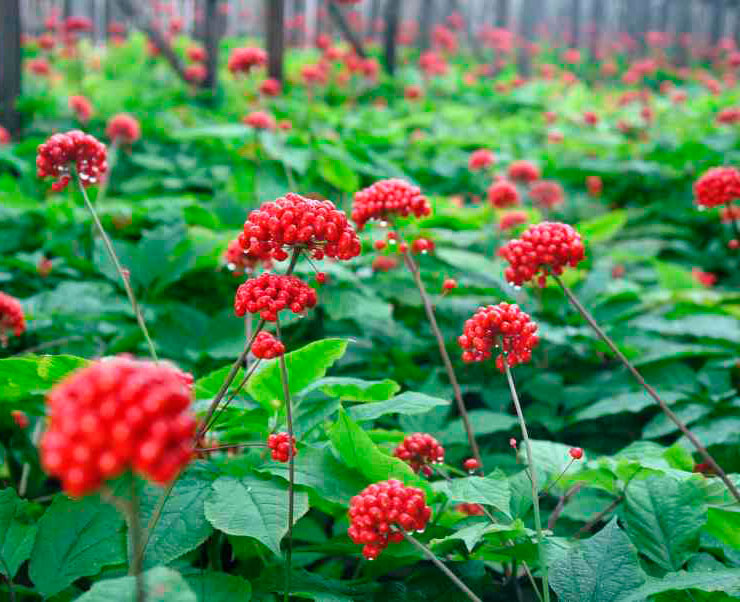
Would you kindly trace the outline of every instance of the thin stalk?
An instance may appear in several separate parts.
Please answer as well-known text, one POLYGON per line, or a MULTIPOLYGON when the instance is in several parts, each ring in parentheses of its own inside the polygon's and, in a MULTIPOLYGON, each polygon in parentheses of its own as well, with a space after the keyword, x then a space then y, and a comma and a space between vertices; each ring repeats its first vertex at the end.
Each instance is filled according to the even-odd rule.
POLYGON ((136 317, 139 326, 148 345, 151 356, 156 361, 158 361, 157 353, 152 340, 150 336, 141 310, 138 304, 133 290, 113 246, 112 242, 108 236, 100 220, 94 207, 90 201, 79 174, 75 171, 74 175, 85 204, 91 214, 95 227, 103 242, 107 252, 121 280, 136 317))
POLYGON ((407 250, 404 254, 404 261, 413 278, 421 297, 426 313, 429 322, 438 345, 439 351, 454 393, 455 400, 465 428, 473 457, 477 460, 482 471, 483 464, 470 419, 463 399, 461 390, 453 366, 446 348, 444 338, 438 326, 433 306, 422 280, 419 268, 407 250))
POLYGON ((439 569, 453 582, 458 589, 466 595, 468 599, 477 602, 482 602, 481 598, 476 595, 425 545, 404 530, 400 529, 405 539, 420 551, 439 569))
POLYGON ((569 489, 559 500, 548 521, 548 529, 552 531, 555 527, 558 520, 564 509, 566 504, 570 501, 570 499, 578 493, 582 487, 582 483, 577 483, 569 489))
POLYGON ((538 544, 538 552, 542 573, 544 602, 549 602, 548 569, 544 552, 543 539, 543 533, 541 523, 537 478, 530 438, 529 437, 523 413, 516 389, 511 371, 508 362, 508 358, 504 357, 503 363, 512 399, 514 403, 527 453, 527 458, 532 486, 532 495, 534 515, 538 544))
POLYGON ((541 497, 543 497, 549 492, 551 488, 555 486, 558 482, 565 474, 572 464, 574 463, 575 459, 571 457, 571 459, 564 469, 552 483, 548 484, 540 494, 541 497))
POLYGON ((580 302, 573 293, 562 281, 559 276, 553 275, 553 277, 559 285, 570 302, 602 340, 617 357, 637 381, 659 406, 664 413, 679 429, 689 440, 705 461, 721 479, 738 502, 740 502, 740 491, 692 432, 668 406, 651 385, 648 384, 640 373, 635 367, 618 348, 612 340, 597 323, 592 315, 580 302))
POLYGON ((254 364, 250 366, 245 376, 223 405, 219 407, 217 412, 214 414, 212 419, 204 427, 203 436, 214 426, 221 415, 246 384, 254 373, 262 361, 258 357, 254 364))
POLYGON ((619 495, 616 499, 612 501, 608 507, 598 513, 576 533, 575 538, 579 538, 583 534, 587 533, 607 515, 611 512, 616 509, 619 504, 624 500, 624 495, 619 495))
MULTIPOLYGON (((294 436, 292 414, 292 404, 289 385, 287 368, 284 353, 279 358, 282 388, 283 388, 289 444, 289 470, 288 493, 288 527, 287 534, 286 567, 284 602, 288 602, 290 596, 292 561, 292 532, 294 512, 294 487, 295 471, 293 447, 294 436)), ((276 320, 276 332, 278 339, 281 339, 279 316, 276 320)))
MULTIPOLYGON (((19 483, 18 494, 20 498, 25 497, 31 467, 30 463, 27 462, 23 464, 21 477, 19 483)), ((31 442, 34 447, 37 447, 41 436, 45 419, 41 417, 37 422, 32 433, 31 442)))
POLYGON ((135 577, 136 583, 136 598, 137 602, 145 602, 146 595, 142 573, 142 569, 143 553, 139 551, 143 548, 143 536, 142 529, 139 517, 139 498, 136 489, 136 482, 133 473, 131 479, 129 510, 130 511, 129 522, 129 527, 131 535, 131 560, 129 569, 129 573, 135 577))

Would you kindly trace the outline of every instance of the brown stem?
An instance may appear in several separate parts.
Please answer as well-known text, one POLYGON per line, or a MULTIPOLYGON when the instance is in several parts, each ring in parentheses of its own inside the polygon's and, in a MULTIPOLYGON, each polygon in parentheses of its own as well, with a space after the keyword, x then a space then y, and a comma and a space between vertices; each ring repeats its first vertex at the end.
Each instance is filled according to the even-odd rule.
POLYGON ((420 551, 439 569, 453 582, 458 589, 466 595, 468 599, 477 602, 483 601, 477 596, 426 546, 404 530, 400 529, 405 539, 420 551))
MULTIPOLYGON (((202 433, 196 441, 203 437, 216 423, 221 415, 227 408, 231 402, 239 393, 253 375, 260 363, 262 359, 258 358, 250 367, 242 380, 223 405, 219 407, 217 412, 215 412, 209 422, 203 424, 202 429, 202 433)), ((246 359, 248 365, 249 354, 246 359)), ((249 346, 251 349, 251 344, 249 346)))
POLYGON ((607 515, 613 511, 624 499, 624 495, 620 495, 607 507, 597 514, 576 533, 575 538, 579 538, 580 536, 589 532, 607 515))
POLYGON ((572 487, 562 496, 560 498, 548 521, 548 529, 552 531, 554 528, 568 501, 579 492, 582 487, 582 483, 577 483, 572 487))
POLYGON ((434 309, 421 277, 419 268, 407 250, 403 255, 405 264, 411 273, 421 297, 426 313, 429 322, 438 345, 439 351, 449 379, 453 389, 454 397, 466 431, 470 447, 474 457, 480 465, 482 471, 483 465, 479 449, 456 375, 445 345, 445 341, 437 323, 434 309))
POLYGON ((661 408, 668 417, 690 441, 705 461, 721 479, 738 502, 740 502, 740 491, 692 432, 668 406, 665 402, 657 393, 653 387, 649 385, 635 367, 617 347, 612 340, 597 323, 592 315, 580 302, 558 276, 552 275, 570 302, 576 309, 601 339, 612 351, 637 381, 661 408))

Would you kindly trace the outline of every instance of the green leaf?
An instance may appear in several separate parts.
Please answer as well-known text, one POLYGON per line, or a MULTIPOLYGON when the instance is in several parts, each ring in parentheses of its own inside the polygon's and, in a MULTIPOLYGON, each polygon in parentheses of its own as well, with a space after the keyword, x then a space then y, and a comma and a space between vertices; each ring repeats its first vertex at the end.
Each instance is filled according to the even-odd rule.
MULTIPOLYGON (((580 411, 573 417, 573 422, 577 422, 585 420, 591 420, 602 417, 626 412, 631 413, 637 413, 655 404, 651 397, 643 391, 623 393, 599 400, 580 411)), ((682 397, 681 393, 666 391, 658 391, 658 393, 664 400, 669 405, 675 402, 682 397)))
POLYGON ((452 501, 459 502, 474 503, 490 505, 509 517, 511 493, 508 481, 504 473, 498 470, 486 477, 474 476, 454 479, 450 482, 442 481, 440 487, 452 501))
POLYGON ((70 355, 44 355, 40 356, 26 356, 18 358, 8 358, 0 359, 0 403, 4 403, 16 401, 36 395, 42 395, 49 391, 51 387, 72 372, 87 364, 88 360, 70 355))
MULTIPOLYGON (((163 567, 155 567, 143 574, 147 602, 197 602, 197 597, 179 573, 171 569, 163 567)), ((103 580, 93 584, 90 590, 78 598, 75 602, 135 602, 137 598, 136 593, 136 579, 133 575, 114 579, 103 580)))
MULTIPOLYGON (((580 469, 579 463, 573 463, 569 454, 570 446, 558 443, 548 441, 530 440, 534 462, 539 478, 539 472, 543 472, 548 480, 560 475, 567 476, 574 474, 580 469)), ((525 445, 520 442, 518 453, 518 457, 524 464, 528 460, 525 445)), ((587 459, 585 452, 583 458, 580 463, 585 463, 587 459)), ((539 487, 545 487, 545 483, 541 483, 539 487)))
POLYGON ((664 569, 670 571, 679 571, 689 557, 698 549, 700 532, 707 520, 707 510, 701 489, 691 481, 681 481, 665 476, 632 481, 626 489, 623 517, 627 531, 640 552, 664 569))
POLYGON ((400 390, 400 385, 391 379, 385 379, 381 381, 369 381, 356 378, 346 377, 325 377, 313 384, 328 396, 338 398, 341 400, 347 400, 367 402, 368 401, 384 401, 389 399, 400 390))
MULTIPOLYGON (((212 534, 212 528, 205 516, 204 503, 211 490, 211 484, 218 474, 202 463, 195 463, 185 473, 178 478, 163 507, 161 515, 149 539, 144 559, 144 567, 149 567, 167 564, 203 543, 212 534)), ((147 525, 163 490, 148 484, 144 489, 141 504, 141 519, 143 524, 147 525)))
POLYGON ((550 573, 550 585, 557 594, 560 600, 570 602, 617 602, 627 593, 635 590, 643 584, 645 579, 640 569, 637 554, 629 539, 618 527, 617 520, 615 518, 597 534, 579 545, 571 549, 562 557, 553 563, 550 573))
POLYGON ((170 136, 175 139, 182 140, 211 139, 229 139, 238 138, 245 139, 252 134, 252 129, 246 125, 240 124, 213 124, 215 125, 202 126, 187 128, 176 128, 168 131, 170 136))
POLYGON ((628 218, 627 210, 613 210, 593 219, 579 223, 576 228, 583 238, 590 243, 604 242, 614 237, 626 225, 628 218))
POLYGON ((354 193, 359 188, 360 184, 359 177, 347 164, 340 160, 332 157, 322 156, 319 160, 318 167, 321 177, 330 184, 339 190, 349 193, 354 193))
MULTIPOLYGON (((497 432, 501 432, 508 431, 517 426, 518 422, 516 417, 501 413, 488 410, 473 410, 469 412, 469 418, 472 425, 474 434, 478 437, 497 432)), ((459 444, 466 439, 466 432, 462 419, 458 418, 450 422, 437 436, 440 442, 447 444, 459 444)))
POLYGON ((672 291, 676 291, 700 288, 700 286, 694 278, 691 271, 676 265, 657 260, 653 260, 657 275, 660 287, 672 291))
POLYGON ((13 579, 19 568, 30 556, 36 535, 37 527, 32 521, 28 514, 30 503, 19 498, 13 488, 0 490, 0 560, 0 573, 9 579, 13 579))
POLYGON ((123 519, 113 507, 103 502, 97 497, 87 497, 80 500, 74 500, 58 494, 39 522, 37 535, 32 552, 29 571, 31 579, 43 596, 50 596, 61 591, 80 577, 97 575, 104 566, 122 563, 126 560, 125 541, 122 534, 123 519))
POLYGON ((371 403, 355 406, 349 409, 348 413, 351 418, 356 421, 374 420, 386 414, 400 414, 407 415, 422 414, 436 407, 443 406, 449 406, 450 402, 448 400, 429 396, 421 393, 413 392, 405 392, 387 401, 371 403))
POLYGON ((247 602, 251 599, 252 591, 250 583, 239 576, 224 573, 206 572, 186 576, 185 578, 189 586, 195 594, 198 602, 247 602))
MULTIPOLYGON (((668 573, 661 579, 648 578, 644 585, 618 600, 621 602, 644 602, 648 597, 659 593, 671 591, 678 591, 686 593, 692 589, 704 592, 723 592, 733 597, 740 596, 740 568, 726 568, 724 569, 695 572, 684 572, 668 573)), ((674 599, 693 599, 693 597, 677 597, 674 599)))
MULTIPOLYGON (((217 394, 220 388, 224 382, 231 368, 231 364, 216 370, 196 380, 194 384, 194 391, 197 400, 212 400, 217 394)), ((244 376, 243 368, 239 368, 238 372, 229 388, 229 392, 235 391, 244 376)))
MULTIPOLYGON (((212 485, 212 490, 205 503, 205 513, 208 520, 215 528, 229 535, 252 537, 261 542, 277 555, 280 555, 280 543, 288 529, 288 495, 287 486, 281 482, 263 479, 253 475, 247 475, 240 478, 229 476, 219 477, 212 485)), ((308 511, 308 494, 297 490, 294 494, 295 506, 294 517, 296 521, 308 511)))
POLYGON ((736 549, 740 549, 740 511, 731 509, 719 508, 710 506, 708 509, 708 519, 704 530, 718 539, 736 549))
MULTIPOLYGON (((344 339, 323 339, 309 344, 284 356, 289 377, 290 392, 292 396, 300 392, 318 379, 324 377, 328 369, 345 354, 348 341, 344 339)), ((273 400, 283 400, 283 393, 278 359, 274 359, 264 363, 251 378, 247 386, 248 393, 265 407, 271 408, 273 400)))

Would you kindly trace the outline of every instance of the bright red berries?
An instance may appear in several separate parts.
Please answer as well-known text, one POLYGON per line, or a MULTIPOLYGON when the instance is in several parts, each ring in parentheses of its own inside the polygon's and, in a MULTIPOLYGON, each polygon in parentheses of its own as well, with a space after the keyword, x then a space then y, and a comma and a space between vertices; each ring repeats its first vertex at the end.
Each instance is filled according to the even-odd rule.
POLYGON ((104 481, 118 476, 129 469, 161 485, 171 482, 192 458, 196 421, 190 412, 191 392, 184 373, 166 362, 141 361, 123 356, 95 362, 71 375, 53 388, 47 399, 49 425, 41 440, 41 459, 46 472, 61 479, 64 492, 74 496, 81 496, 97 490, 104 481))
POLYGON ((456 280, 451 278, 446 278, 443 282, 442 288, 444 293, 455 289, 459 286, 456 280))
POLYGON ((729 203, 734 200, 740 199, 740 171, 732 167, 717 167, 709 170, 698 179, 694 184, 695 203, 701 207, 710 208, 729 203))
POLYGON ((362 230, 366 222, 373 219, 383 220, 393 216, 407 217, 412 214, 418 218, 431 214, 431 208, 426 198, 421 192, 419 188, 399 179, 388 179, 379 181, 355 194, 351 216, 357 225, 358 230, 362 230))
POLYGON ((536 204, 545 209, 550 209, 562 203, 564 199, 564 191, 561 185, 555 181, 547 180, 540 180, 532 185, 530 191, 530 195, 536 204))
POLYGON ((224 254, 224 258, 227 263, 227 267, 237 275, 247 272, 252 272, 258 265, 261 261, 263 267, 270 269, 272 262, 270 255, 266 254, 258 258, 244 250, 238 239, 229 242, 228 246, 224 254))
POLYGON ((530 361, 532 350, 538 345, 537 326, 528 315, 517 306, 503 302, 494 306, 480 307, 472 317, 465 322, 463 334, 457 340, 463 350, 462 359, 466 362, 480 362, 490 358, 494 347, 502 350, 496 361, 499 370, 504 371, 504 358, 506 358, 510 367, 530 361))
POLYGON ((237 48, 232 51, 228 61, 228 68, 231 73, 235 74, 239 73, 248 74, 251 69, 266 64, 268 56, 264 50, 254 47, 249 47, 245 48, 237 48))
POLYGON ((543 222, 536 225, 531 226, 517 239, 512 240, 498 250, 498 254, 511 264, 505 271, 505 277, 508 282, 518 286, 537 277, 537 282, 541 287, 545 286, 547 274, 561 275, 566 266, 574 267, 585 258, 585 249, 580 236, 570 225, 556 222, 543 222))
POLYGON ((717 124, 732 125, 740 123, 740 107, 730 107, 722 110, 716 115, 716 120, 717 124))
POLYGON ((374 272, 387 272, 392 270, 398 267, 399 261, 395 257, 385 256, 379 256, 374 258, 372 262, 371 267, 374 272))
POLYGON ((375 250, 380 251, 384 250, 387 246, 387 244, 385 240, 375 240, 373 244, 375 250))
POLYGON ((569 449, 569 454, 573 460, 580 460, 583 456, 584 453, 582 448, 578 447, 573 447, 569 449))
POLYGON ((207 57, 205 49, 200 46, 193 45, 186 49, 186 55, 188 59, 193 62, 205 62, 207 57))
POLYGON ((700 284, 705 287, 710 288, 716 284, 717 279, 717 275, 709 272, 704 271, 697 267, 693 267, 691 273, 694 280, 700 284))
POLYGON ((584 122, 586 125, 593 126, 597 125, 599 122, 599 118, 597 114, 592 111, 586 111, 583 115, 584 122))
POLYGON ((521 160, 510 163, 508 170, 508 175, 511 180, 518 182, 530 183, 540 179, 540 170, 531 162, 525 160, 521 160))
POLYGON ((271 97, 275 97, 279 95, 282 90, 282 86, 280 81, 276 79, 272 78, 267 78, 260 83, 259 89, 261 94, 265 96, 271 97))
POLYGON ((481 464, 477 459, 473 458, 468 458, 463 462, 463 466, 466 471, 472 474, 473 473, 481 468, 481 464))
POLYGON ((106 136, 112 141, 122 144, 130 145, 140 139, 141 135, 141 128, 137 119, 130 115, 122 113, 114 116, 108 122, 106 129, 106 136))
POLYGON ((510 211, 501 216, 498 226, 500 230, 505 231, 529 222, 529 215, 524 211, 510 211))
POLYGON ((260 331, 255 338, 251 348, 252 353, 256 358, 263 359, 272 359, 280 356, 285 353, 285 347, 283 343, 271 334, 265 331, 260 331))
POLYGON ((588 177, 587 175, 586 182, 588 193, 591 197, 596 198, 600 197, 603 191, 603 182, 600 176, 593 175, 588 177))
POLYGON ((271 456, 273 460, 284 463, 289 461, 291 454, 294 458, 298 452, 295 438, 293 436, 292 447, 290 443, 290 438, 288 433, 272 433, 268 438, 268 447, 271 451, 271 456))
POLYGON ((441 445, 435 438, 428 434, 420 433, 416 433, 406 437, 395 449, 393 455, 402 460, 411 466, 412 470, 417 473, 421 472, 426 476, 430 476, 433 472, 430 464, 441 464, 444 460, 444 449, 441 445))
POLYGON ((93 112, 92 104, 86 97, 78 95, 70 96, 68 101, 69 107, 75 114, 80 122, 85 123, 89 120, 93 112))
POLYGON ((469 170, 474 171, 486 169, 495 163, 495 157, 492 151, 485 149, 479 149, 470 154, 468 165, 469 170))
POLYGON ((253 111, 243 118, 242 122, 256 130, 275 130, 277 126, 275 118, 270 114, 263 111, 253 111))
POLYGON ((21 336, 26 329, 26 325, 25 318, 21 304, 17 299, 9 295, 0 292, 0 344, 6 347, 8 338, 7 333, 11 332, 17 337, 21 336))
POLYGON ((261 318, 267 321, 276 321, 279 312, 289 308, 294 313, 299 314, 308 308, 313 308, 317 302, 317 295, 315 290, 298 278, 294 276, 264 273, 258 277, 249 279, 238 288, 235 299, 235 311, 237 316, 242 316, 248 313, 259 313, 261 318))
POLYGON ((435 248, 435 244, 432 240, 424 238, 419 238, 412 241, 411 246, 411 251, 414 253, 419 254, 417 253, 425 254, 434 250, 435 248))
POLYGON ((483 508, 480 504, 470 503, 461 503, 456 506, 456 510, 468 516, 480 516, 486 514, 483 508))
POLYGON ((28 427, 30 423, 27 415, 23 412, 19 410, 11 410, 11 416, 13 420, 20 430, 24 430, 28 427))
POLYGON ((7 129, 6 129, 2 126, 0 126, 0 145, 5 145, 10 144, 11 140, 11 138, 10 134, 7 129))
POLYGON ((184 70, 184 76, 186 80, 190 83, 195 84, 199 84, 205 80, 207 76, 207 69, 205 65, 198 63, 186 66, 184 70))
POLYGON ((57 179, 52 185, 52 190, 57 191, 63 190, 68 184, 71 178, 69 164, 73 164, 84 186, 89 186, 98 183, 107 170, 107 153, 105 145, 93 137, 78 130, 73 130, 66 133, 55 134, 38 147, 36 163, 38 178, 52 177, 57 179))
POLYGON ((400 481, 392 479, 370 485, 351 500, 349 512, 350 526, 347 533, 355 544, 364 544, 362 554, 369 560, 375 559, 390 543, 397 543, 403 540, 403 534, 400 529, 409 532, 424 530, 431 515, 431 508, 426 505, 425 494, 420 489, 403 485, 400 481))
POLYGON ((283 247, 301 248, 310 252, 315 259, 321 259, 325 256, 335 259, 348 260, 358 256, 361 251, 361 244, 353 226, 349 222, 344 212, 339 210, 329 201, 320 201, 306 198, 294 193, 289 193, 284 197, 261 205, 259 209, 252 211, 245 222, 243 234, 238 238, 242 247, 255 256, 269 256, 280 261, 286 259, 288 255, 283 247))
POLYGON ((504 179, 500 179, 492 183, 487 192, 489 201, 494 208, 504 208, 514 206, 520 203, 519 193, 516 187, 509 181, 504 179))

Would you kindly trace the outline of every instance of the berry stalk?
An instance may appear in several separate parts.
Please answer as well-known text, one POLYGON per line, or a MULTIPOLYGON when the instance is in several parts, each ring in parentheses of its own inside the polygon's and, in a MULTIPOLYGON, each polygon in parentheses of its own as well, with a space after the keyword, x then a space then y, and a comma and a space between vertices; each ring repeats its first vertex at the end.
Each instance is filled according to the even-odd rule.
POLYGON ((537 531, 538 548, 538 552, 542 573, 544 602, 549 602, 548 570, 544 551, 543 540, 543 533, 541 523, 538 488, 536 471, 531 444, 523 413, 509 365, 508 358, 504 358, 503 364, 512 399, 515 407, 527 453, 527 459, 532 487, 532 496, 536 533, 537 531))
POLYGON ((558 275, 552 275, 570 302, 586 321, 589 325, 629 371, 635 379, 653 399, 667 416, 689 440, 705 461, 720 478, 738 502, 740 502, 740 491, 692 432, 668 406, 651 385, 648 384, 640 373, 635 367, 618 348, 612 340, 597 323, 592 315, 580 302, 573 293, 562 281, 558 275))
POLYGON ((151 355, 154 360, 158 361, 156 350, 153 342, 150 336, 140 307, 137 302, 134 292, 126 275, 111 241, 106 232, 102 224, 94 207, 90 201, 79 174, 75 171, 75 180, 82 195, 84 202, 92 217, 95 226, 103 242, 110 259, 123 283, 124 288, 131 304, 139 326, 147 343, 151 355))
POLYGON ((441 357, 454 393, 455 400, 465 428, 472 453, 482 469, 483 464, 472 426, 462 395, 458 380, 444 342, 443 336, 438 326, 433 306, 422 280, 419 267, 413 259, 407 250, 403 254, 405 264, 410 271, 421 297, 427 317, 437 342, 441 357))

